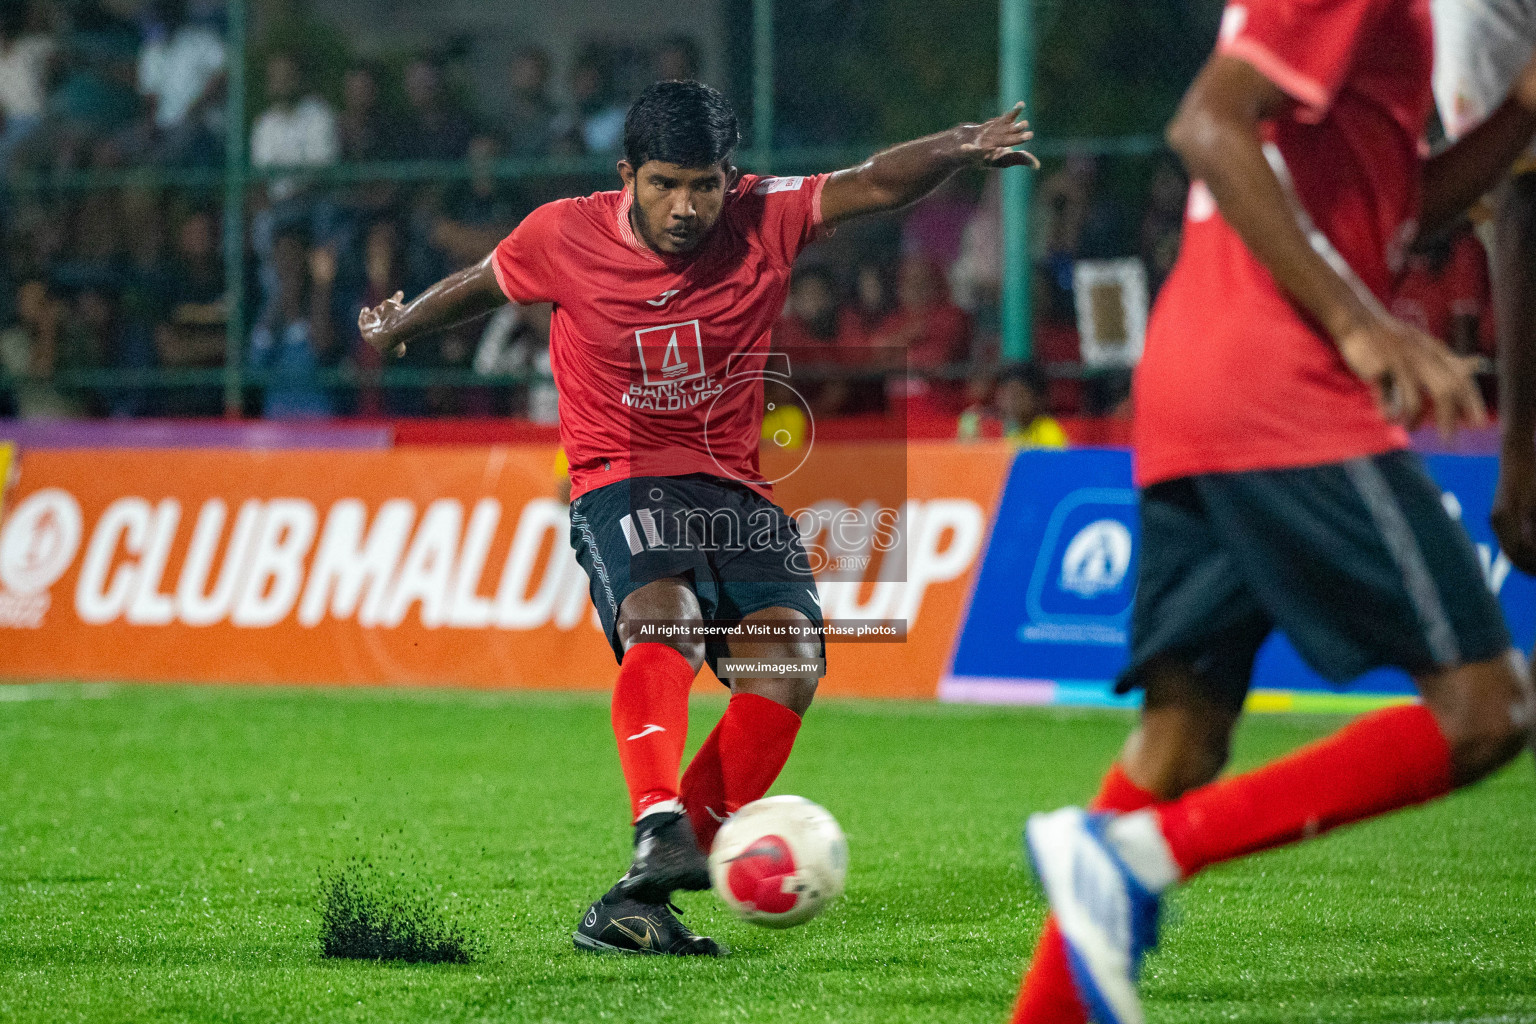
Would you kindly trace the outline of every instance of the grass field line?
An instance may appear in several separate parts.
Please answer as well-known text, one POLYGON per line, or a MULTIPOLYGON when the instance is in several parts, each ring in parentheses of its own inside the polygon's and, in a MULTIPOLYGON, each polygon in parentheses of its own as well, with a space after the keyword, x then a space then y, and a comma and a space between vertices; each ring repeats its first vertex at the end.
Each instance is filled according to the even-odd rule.
POLYGON ((121 688, 115 684, 76 684, 38 683, 34 684, 10 684, 0 685, 0 702, 20 702, 42 700, 100 699, 113 696, 121 688))
POLYGON ((1524 1015, 1497 1015, 1472 1018, 1425 1021, 1404 1022, 1404 1024, 1536 1024, 1536 1016, 1524 1015))

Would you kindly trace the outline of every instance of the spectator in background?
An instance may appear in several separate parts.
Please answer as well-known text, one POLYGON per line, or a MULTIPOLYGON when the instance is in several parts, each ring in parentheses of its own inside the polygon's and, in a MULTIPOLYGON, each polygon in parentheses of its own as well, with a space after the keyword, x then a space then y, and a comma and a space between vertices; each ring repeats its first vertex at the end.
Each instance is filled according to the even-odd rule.
POLYGON ((1409 254, 1406 268, 1391 304, 1392 314, 1441 340, 1460 355, 1492 355, 1491 330, 1484 334, 1484 327, 1491 319, 1491 294, 1487 253, 1468 222, 1463 220, 1449 230, 1419 246, 1409 254))
POLYGON ((792 353, 804 353, 820 362, 836 361, 830 354, 836 348, 839 331, 839 311, 834 281, 830 271, 821 267, 808 267, 796 270, 791 282, 789 297, 782 315, 773 330, 773 349, 792 353), (825 358, 818 358, 821 352, 829 353, 825 358))
POLYGON ((949 272, 961 256, 963 235, 976 206, 966 193, 966 184, 959 174, 951 177, 933 193, 913 207, 903 222, 901 240, 903 256, 924 258, 949 272))
POLYGON ((550 378, 549 341, 552 306, 546 303, 527 306, 509 303, 492 314, 478 343, 472 363, 475 372, 481 376, 522 375, 526 380, 508 391, 498 411, 522 416, 534 423, 553 424, 558 423, 558 402, 556 390, 550 378))
POLYGON ((1006 365, 994 381, 983 379, 979 389, 986 397, 960 416, 957 435, 961 440, 1003 439, 1022 449, 1039 448, 1060 449, 1068 447, 1068 439, 1059 422, 1048 413, 1046 376, 1039 364, 1029 362, 1006 365))
POLYGON ((139 55, 137 81, 139 92, 150 102, 158 152, 170 163, 213 164, 221 153, 223 116, 221 87, 225 71, 225 47, 219 34, 209 27, 188 22, 185 0, 156 0, 152 7, 155 16, 139 55))
POLYGON ((390 123, 380 107, 378 76, 373 68, 364 64, 355 64, 347 70, 343 83, 343 106, 336 120, 336 130, 342 161, 356 163, 388 160, 396 157, 398 138, 402 133, 399 127, 390 123))
MULTIPOLYGON (((265 87, 270 103, 253 124, 251 139, 251 164, 258 168, 295 168, 328 166, 337 162, 341 150, 335 115, 327 101, 306 91, 298 59, 290 53, 277 52, 267 60, 265 87)), ((312 194, 305 179, 297 175, 272 179, 266 188, 270 203, 254 215, 252 222, 252 245, 257 257, 262 306, 274 308, 280 286, 275 250, 278 225, 301 226, 323 244, 333 241, 339 214, 333 201, 312 194)))
POLYGON ((886 405, 885 373, 895 364, 887 355, 869 350, 868 343, 891 314, 895 306, 887 268, 879 262, 867 260, 856 264, 853 275, 853 301, 840 310, 838 317, 838 345, 852 370, 869 371, 869 376, 851 377, 845 381, 846 393, 839 397, 838 412, 848 414, 883 411, 886 405))
POLYGON ((1099 187, 1099 161, 1090 155, 1078 153, 1067 157, 1062 168, 1047 178, 1037 191, 1035 217, 1037 250, 1034 259, 1045 271, 1051 286, 1049 316, 1066 322, 1075 318, 1072 292, 1074 264, 1081 259, 1105 259, 1126 255, 1122 211, 1099 187))
POLYGON ((853 302, 839 314, 839 343, 847 345, 864 345, 868 337, 875 333, 893 310, 894 302, 886 268, 878 262, 864 261, 856 265, 853 276, 853 302))
MULTIPOLYGON (((336 162, 340 154, 340 142, 335 114, 329 104, 319 96, 306 92, 298 59, 290 53, 278 52, 267 61, 265 82, 269 105, 257 118, 252 128, 250 161, 255 168, 294 168, 329 166, 336 162)), ((295 177, 272 181, 267 190, 275 202, 295 197, 303 186, 295 177)))
MULTIPOLYGON (((225 361, 228 306, 216 215, 209 209, 197 209, 186 216, 177 230, 164 318, 155 331, 155 350, 160 367, 174 370, 202 370, 222 367, 225 361)), ((224 407, 221 387, 173 387, 163 392, 161 406, 165 415, 211 417, 220 415, 224 407)))
POLYGON ((46 109, 48 72, 57 51, 57 42, 45 29, 40 10, 31 0, 5 0, 0 6, 0 174, 8 172, 13 152, 41 126, 46 109))
MULTIPOLYGON (((304 70, 309 88, 323 96, 339 96, 345 70, 351 66, 351 49, 347 37, 328 18, 314 16, 312 0, 248 0, 247 7, 251 15, 252 67, 265 69, 271 57, 280 54, 289 55, 296 59, 304 70)), ((260 97, 270 102, 271 96, 260 97)), ((203 4, 209 0, 193 0, 203 4)), ((226 0, 213 0, 222 4, 226 0)))
POLYGON ((554 149, 557 132, 559 111, 549 96, 550 58, 546 51, 536 45, 520 49, 514 56, 509 73, 511 92, 509 106, 499 133, 503 151, 511 157, 539 157, 549 155, 554 149))
MULTIPOLYGON (((124 328, 118 304, 112 292, 101 287, 85 287, 77 290, 69 302, 50 373, 97 370, 118 366, 124 328)), ((91 387, 65 383, 60 392, 72 399, 86 415, 99 416, 110 412, 115 415, 131 415, 140 411, 142 396, 139 392, 101 391, 91 387), (121 402, 126 396, 129 400, 125 405, 121 402)), ((130 359, 124 368, 137 368, 130 359)))
POLYGON ((686 36, 672 36, 662 41, 655 55, 655 77, 657 81, 686 80, 699 80, 702 69, 701 53, 695 40, 686 36))
POLYGON ((839 347, 839 311, 833 275, 825 268, 811 267, 797 270, 792 278, 789 297, 783 314, 773 330, 773 349, 789 355, 792 380, 817 415, 834 415, 848 404, 849 383, 841 379, 816 380, 812 378, 833 373, 847 363, 847 353, 839 347))
POLYGON ((72 211, 65 247, 51 269, 54 282, 67 289, 116 289, 126 283, 127 269, 125 235, 120 198, 115 191, 92 191, 86 193, 72 211))
POLYGON ((131 132, 141 103, 133 86, 140 40, 137 27, 106 8, 99 0, 79 0, 69 8, 68 27, 59 47, 61 80, 50 96, 43 128, 29 137, 24 148, 26 165, 40 164, 66 170, 90 162, 100 167, 118 162, 120 147, 111 140, 126 132, 131 132))
POLYGON ((978 203, 974 208, 961 234, 959 252, 950 272, 950 282, 956 303, 995 332, 997 325, 1001 286, 1001 177, 988 174, 978 203))
POLYGON ((14 321, 0 332, 0 365, 15 382, 13 400, 18 415, 23 418, 61 418, 86 414, 87 410, 82 403, 60 392, 49 379, 57 364, 60 335, 67 310, 66 304, 51 294, 44 280, 33 278, 22 282, 17 290, 14 321))
POLYGON ((904 351, 907 365, 914 369, 936 369, 968 359, 969 322, 964 312, 951 302, 943 273, 933 261, 922 257, 907 257, 900 264, 896 293, 898 305, 895 311, 887 315, 867 341, 868 345, 904 351))
POLYGON ((963 382, 946 379, 937 372, 968 359, 971 330, 968 316, 951 302, 943 273, 932 261, 919 257, 908 257, 900 264, 897 291, 898 305, 863 342, 879 352, 875 361, 879 366, 893 371, 905 366, 907 373, 887 380, 887 400, 904 407, 909 415, 952 415, 960 412, 965 400, 963 382))
MULTIPOLYGON (((361 163, 393 160, 399 155, 398 141, 402 133, 400 125, 383 111, 380 101, 379 75, 374 68, 365 64, 355 64, 347 70, 343 83, 343 106, 337 118, 337 133, 342 162, 361 163)), ((341 189, 340 200, 343 207, 335 243, 343 259, 342 278, 355 282, 360 274, 357 240, 365 222, 400 204, 402 189, 398 183, 390 181, 360 181, 341 189)))
POLYGON ((430 244, 442 252, 447 265, 464 266, 479 260, 508 234, 530 207, 514 191, 493 175, 494 163, 499 154, 494 139, 482 135, 471 141, 468 156, 472 171, 470 180, 448 189, 440 213, 435 219, 430 230, 430 244))
MULTIPOLYGON (((367 227, 363 245, 363 284, 359 294, 345 304, 345 308, 370 308, 397 294, 402 294, 405 287, 400 228, 393 219, 380 218, 367 227)), ((376 418, 394 411, 381 383, 384 361, 382 354, 365 343, 354 325, 348 328, 349 340, 344 358, 356 369, 359 381, 353 413, 360 416, 376 418)))
POLYGON ((573 153, 617 153, 621 146, 626 108, 614 94, 613 78, 609 62, 599 48, 588 47, 578 56, 571 69, 570 86, 574 106, 571 114, 564 118, 561 149, 573 153))
POLYGON ((398 155, 404 159, 427 160, 459 160, 465 157, 473 131, 469 117, 451 101, 445 86, 441 69, 437 63, 425 58, 418 58, 410 63, 405 72, 404 81, 408 110, 398 141, 398 155))
POLYGON ((1150 300, 1155 297, 1171 270, 1178 253, 1188 190, 1188 182, 1179 164, 1171 159, 1159 163, 1152 180, 1147 208, 1140 227, 1139 253, 1147 269, 1150 300))
POLYGON ((261 411, 266 418, 328 417, 335 412, 331 395, 314 379, 330 356, 333 334, 331 319, 331 291, 335 280, 336 260, 334 252, 324 247, 309 248, 302 228, 286 226, 278 231, 271 246, 276 288, 256 322, 252 335, 248 363, 253 369, 267 371, 274 376, 265 387, 261 411))

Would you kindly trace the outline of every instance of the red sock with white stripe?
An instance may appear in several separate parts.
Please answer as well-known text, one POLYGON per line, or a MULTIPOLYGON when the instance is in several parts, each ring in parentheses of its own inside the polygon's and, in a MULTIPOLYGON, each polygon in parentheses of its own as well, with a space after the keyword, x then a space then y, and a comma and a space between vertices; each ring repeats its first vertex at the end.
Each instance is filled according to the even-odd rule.
MULTIPOLYGON (((1064 945, 1053 915, 1048 915, 1011 1017, 1012 1024, 1086 1024, 1088 1018, 1071 977, 1064 945)), ((1090 808, 1097 811, 1129 812, 1147 807, 1155 802, 1154 795, 1131 780, 1117 763, 1108 771, 1090 808)))
POLYGON ((1164 879, 1186 878, 1208 866, 1313 836, 1329 829, 1443 796, 1453 789, 1452 752, 1431 711, 1422 705, 1394 707, 1363 716, 1339 731, 1256 770, 1202 787, 1174 801, 1124 816, 1109 827, 1108 834, 1134 871, 1155 888, 1164 879))
POLYGON ((678 802, 678 777, 688 725, 688 698, 695 673, 690 663, 677 650, 660 643, 644 643, 631 646, 624 655, 613 694, 612 721, 623 771, 630 794, 634 819, 668 801, 678 802))
POLYGON ((783 704, 750 692, 733 694, 725 714, 695 756, 682 781, 682 801, 689 814, 701 850, 708 851, 723 820, 744 805, 764 796, 789 758, 802 718, 783 704))

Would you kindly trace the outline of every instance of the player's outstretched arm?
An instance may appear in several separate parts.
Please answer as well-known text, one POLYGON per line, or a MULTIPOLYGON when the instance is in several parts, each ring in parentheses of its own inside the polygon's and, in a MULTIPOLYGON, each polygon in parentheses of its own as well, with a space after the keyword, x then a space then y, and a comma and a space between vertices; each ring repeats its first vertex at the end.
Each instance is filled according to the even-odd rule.
POLYGON ((1512 164, 1536 134, 1536 55, 1532 56, 1503 103, 1481 124, 1425 163, 1423 173, 1423 191, 1420 231, 1421 237, 1432 237, 1450 225, 1506 176, 1512 164))
POLYGON ((507 301, 495 277, 493 252, 481 261, 434 284, 409 303, 405 303, 402 291, 374 307, 361 309, 358 324, 362 338, 379 352, 402 355, 408 343, 421 335, 449 328, 499 307, 507 301))
POLYGON ((1430 406, 1443 433, 1449 434, 1460 423, 1482 424, 1487 418, 1472 377, 1472 366, 1417 329, 1393 318, 1310 222, 1292 190, 1280 179, 1285 167, 1272 166, 1261 139, 1260 122, 1279 114, 1291 100, 1272 82, 1243 59, 1218 53, 1208 62, 1187 93, 1167 133, 1169 143, 1182 158, 1192 178, 1206 182, 1224 218, 1296 303, 1312 315, 1331 336, 1351 370, 1371 387, 1385 415, 1412 427, 1430 406))
POLYGON ((1500 189, 1496 216, 1493 273, 1499 323, 1500 415, 1504 432, 1499 476, 1492 520, 1501 546, 1512 562, 1524 572, 1536 574, 1536 258, 1536 173, 1525 173, 1500 189))
POLYGON ((830 225, 854 217, 893 210, 921 199, 954 173, 966 167, 1003 168, 1013 166, 1039 167, 1039 161, 1029 152, 1017 149, 1033 137, 1028 122, 1021 117, 1025 105, 1019 103, 1006 113, 981 124, 966 124, 881 151, 857 166, 833 173, 823 187, 821 206, 823 221, 830 225))

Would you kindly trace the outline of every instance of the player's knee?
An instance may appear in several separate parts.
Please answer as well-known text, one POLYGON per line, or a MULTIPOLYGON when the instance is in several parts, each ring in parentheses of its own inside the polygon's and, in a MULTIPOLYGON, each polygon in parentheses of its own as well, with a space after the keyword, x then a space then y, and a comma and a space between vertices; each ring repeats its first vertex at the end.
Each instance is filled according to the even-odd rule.
POLYGON ((1177 708, 1163 708, 1144 712, 1142 724, 1131 736, 1122 753, 1122 761, 1131 774, 1160 799, 1172 799, 1215 780, 1230 757, 1230 737, 1234 722, 1231 716, 1219 713, 1208 707, 1197 705, 1177 708))
POLYGON ((799 716, 805 715, 814 699, 818 686, 818 679, 806 677, 764 679, 738 679, 732 685, 733 693, 753 693, 785 706, 799 716))
POLYGON ((702 625, 701 619, 682 619, 668 624, 678 627, 677 633, 656 635, 655 631, 637 627, 634 623, 621 620, 618 625, 618 635, 625 651, 640 643, 655 643, 675 650, 690 664, 696 674, 703 666, 706 654, 704 641, 695 639, 690 633, 696 635, 697 630, 689 628, 702 625))
POLYGON ((789 695, 790 701, 787 705, 799 715, 803 717, 813 701, 818 688, 819 680, 814 678, 800 678, 790 680, 789 695))
POLYGON ((1528 704, 1513 706, 1507 703, 1502 707, 1480 704, 1450 716, 1436 715, 1452 753, 1453 774, 1458 785, 1465 785, 1475 782, 1500 768, 1520 753, 1528 738, 1528 704))
POLYGON ((1518 755, 1531 737, 1536 718, 1536 706, 1521 658, 1515 656, 1458 669, 1445 686, 1431 689, 1425 696, 1451 751, 1453 775, 1457 785, 1470 784, 1497 770, 1518 755))

